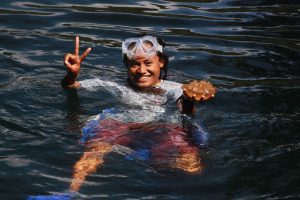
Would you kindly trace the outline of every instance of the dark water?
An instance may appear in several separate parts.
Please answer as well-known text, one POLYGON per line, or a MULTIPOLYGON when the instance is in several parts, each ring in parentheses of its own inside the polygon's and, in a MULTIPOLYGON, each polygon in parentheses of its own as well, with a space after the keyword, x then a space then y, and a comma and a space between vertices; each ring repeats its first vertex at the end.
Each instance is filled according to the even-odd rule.
POLYGON ((108 94, 101 94, 82 90, 75 93, 64 91, 60 86, 60 81, 66 72, 62 60, 65 53, 73 51, 75 34, 81 37, 81 50, 91 46, 93 50, 83 65, 80 76, 81 80, 94 77, 108 78, 114 81, 127 77, 121 61, 120 45, 123 39, 136 33, 147 32, 162 36, 168 43, 166 50, 171 58, 169 69, 169 79, 180 82, 185 82, 195 79, 209 79, 219 88, 216 98, 212 101, 198 106, 196 117, 201 119, 209 135, 209 143, 203 157, 206 167, 202 175, 172 174, 160 174, 148 169, 146 164, 126 160, 119 156, 110 156, 104 166, 97 173, 90 176, 80 191, 80 199, 295 199, 300 198, 300 137, 299 124, 300 108, 299 104, 300 80, 299 58, 300 42, 300 2, 296 0, 253 0, 249 1, 237 0, 200 0, 182 1, 178 0, 144 1, 107 1, 103 3, 89 0, 83 1, 14 1, 2 0, 0 4, 0 102, 0 199, 24 199, 29 195, 48 194, 65 191, 69 184, 73 165, 83 152, 83 146, 78 143, 80 129, 89 116, 99 113, 103 109, 115 106, 118 102, 117 98, 112 100, 108 94))

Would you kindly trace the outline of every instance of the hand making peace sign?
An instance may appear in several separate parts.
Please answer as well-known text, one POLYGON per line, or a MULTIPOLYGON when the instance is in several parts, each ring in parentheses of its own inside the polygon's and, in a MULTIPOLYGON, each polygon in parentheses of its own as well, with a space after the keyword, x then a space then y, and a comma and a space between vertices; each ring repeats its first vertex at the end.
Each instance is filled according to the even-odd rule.
POLYGON ((71 53, 66 54, 64 58, 64 63, 66 66, 69 74, 70 72, 72 76, 77 77, 77 74, 78 76, 80 70, 80 66, 82 62, 90 52, 91 50, 91 48, 86 49, 84 53, 80 56, 79 55, 79 36, 76 36, 75 43, 75 49, 74 54, 69 54, 71 53))

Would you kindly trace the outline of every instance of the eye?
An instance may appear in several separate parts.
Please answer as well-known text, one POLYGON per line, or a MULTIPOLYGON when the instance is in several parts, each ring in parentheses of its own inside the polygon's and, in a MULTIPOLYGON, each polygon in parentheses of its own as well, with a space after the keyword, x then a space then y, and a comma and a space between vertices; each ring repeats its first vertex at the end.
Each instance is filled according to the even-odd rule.
POLYGON ((131 65, 128 67, 133 68, 137 68, 139 66, 137 65, 131 65))
POLYGON ((152 64, 152 62, 150 61, 148 61, 146 62, 145 63, 146 66, 151 66, 152 64))
POLYGON ((132 68, 136 68, 140 66, 137 64, 133 64, 135 63, 129 65, 131 66, 128 67, 132 68))
POLYGON ((131 61, 128 63, 130 68, 135 68, 140 66, 140 63, 139 63, 135 61, 131 61))

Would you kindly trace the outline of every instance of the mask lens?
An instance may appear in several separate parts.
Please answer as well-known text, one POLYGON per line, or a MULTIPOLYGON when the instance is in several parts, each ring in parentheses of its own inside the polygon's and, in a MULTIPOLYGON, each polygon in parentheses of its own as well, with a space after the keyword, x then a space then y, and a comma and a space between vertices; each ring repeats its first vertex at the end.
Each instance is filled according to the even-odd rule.
POLYGON ((153 50, 154 45, 152 41, 148 40, 144 40, 142 44, 142 46, 144 53, 147 53, 145 54, 152 52, 150 51, 154 51, 153 50))
POLYGON ((152 42, 148 40, 144 40, 146 41, 143 41, 143 45, 145 49, 149 49, 153 47, 154 46, 152 42))
POLYGON ((127 48, 129 51, 133 50, 136 46, 136 42, 132 42, 130 43, 129 43, 127 48))

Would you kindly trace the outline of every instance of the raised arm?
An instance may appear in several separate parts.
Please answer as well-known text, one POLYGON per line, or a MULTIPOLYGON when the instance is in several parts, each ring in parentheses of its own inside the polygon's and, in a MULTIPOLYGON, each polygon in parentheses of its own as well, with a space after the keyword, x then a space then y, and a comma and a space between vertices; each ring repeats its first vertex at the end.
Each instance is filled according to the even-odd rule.
POLYGON ((64 60, 64 65, 65 65, 67 69, 67 73, 63 79, 62 78, 61 84, 63 88, 76 88, 80 87, 80 85, 78 81, 76 81, 77 78, 79 74, 82 61, 83 61, 90 52, 91 50, 91 48, 86 49, 84 53, 83 54, 79 56, 79 38, 80 37, 76 36, 75 43, 75 47, 74 54, 69 53, 65 55, 64 60))
POLYGON ((182 113, 187 114, 193 114, 195 111, 195 103, 205 101, 209 99, 213 98, 217 90, 210 82, 206 81, 192 81, 191 83, 187 84, 183 84, 182 88, 183 90, 183 95, 178 99, 177 104, 179 107, 182 113))

